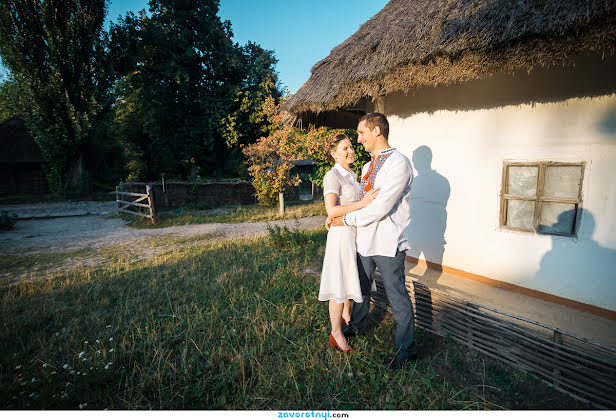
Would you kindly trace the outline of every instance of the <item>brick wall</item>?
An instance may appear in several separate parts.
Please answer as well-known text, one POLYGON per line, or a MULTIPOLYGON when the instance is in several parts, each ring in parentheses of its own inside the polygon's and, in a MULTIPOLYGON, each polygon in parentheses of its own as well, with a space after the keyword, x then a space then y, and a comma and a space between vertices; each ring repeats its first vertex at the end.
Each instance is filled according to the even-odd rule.
MULTIPOLYGON (((155 208, 159 210, 178 208, 190 203, 194 203, 205 202, 217 205, 228 204, 251 204, 256 203, 255 195, 255 191, 250 182, 246 181, 217 181, 192 183, 190 182, 180 182, 168 181, 166 184, 166 200, 162 188, 162 182, 155 182, 151 184, 153 191, 155 208)), ((145 193, 145 183, 138 182, 124 183, 124 191, 131 192, 145 193)))

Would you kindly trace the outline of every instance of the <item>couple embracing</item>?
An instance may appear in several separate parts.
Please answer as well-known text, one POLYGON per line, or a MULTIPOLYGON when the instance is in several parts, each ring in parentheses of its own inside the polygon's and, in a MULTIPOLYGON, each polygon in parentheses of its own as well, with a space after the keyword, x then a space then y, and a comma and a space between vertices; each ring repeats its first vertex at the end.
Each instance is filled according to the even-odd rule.
POLYGON ((375 268, 379 270, 397 327, 394 341, 398 350, 393 360, 386 360, 386 366, 397 369, 418 357, 414 337, 414 315, 412 303, 405 285, 404 263, 408 244, 404 231, 410 221, 410 195, 413 173, 410 160, 388 144, 389 125, 384 115, 371 112, 360 119, 357 127, 358 141, 371 155, 371 162, 364 164, 360 183, 349 165, 354 161, 355 154, 350 141, 344 134, 337 134, 327 143, 326 154, 336 165, 326 173, 323 182, 324 200, 328 215, 327 224, 329 229, 323 266, 319 296, 319 301, 329 301, 329 311, 332 328, 329 338, 330 345, 346 353, 353 351, 347 342, 348 338, 365 333, 366 319, 370 306, 370 293, 375 290, 374 281, 375 268), (350 300, 354 301, 351 313, 350 300))

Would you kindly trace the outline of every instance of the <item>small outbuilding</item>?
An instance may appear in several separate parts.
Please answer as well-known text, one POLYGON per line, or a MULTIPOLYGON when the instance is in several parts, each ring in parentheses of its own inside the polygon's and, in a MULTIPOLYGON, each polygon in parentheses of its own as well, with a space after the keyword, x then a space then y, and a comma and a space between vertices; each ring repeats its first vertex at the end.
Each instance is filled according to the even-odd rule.
POLYGON ((45 161, 39 147, 29 133, 22 119, 18 117, 13 117, 0 124, 0 197, 20 195, 38 195, 50 193, 48 182, 41 166, 45 161))
POLYGON ((305 125, 310 123, 338 127, 355 127, 360 114, 376 111, 386 114, 390 124, 390 144, 407 155, 414 165, 410 225, 406 233, 412 246, 407 258, 472 279, 578 308, 616 319, 616 18, 615 0, 480 0, 391 0, 381 11, 313 67, 311 77, 286 104, 286 109, 305 125))

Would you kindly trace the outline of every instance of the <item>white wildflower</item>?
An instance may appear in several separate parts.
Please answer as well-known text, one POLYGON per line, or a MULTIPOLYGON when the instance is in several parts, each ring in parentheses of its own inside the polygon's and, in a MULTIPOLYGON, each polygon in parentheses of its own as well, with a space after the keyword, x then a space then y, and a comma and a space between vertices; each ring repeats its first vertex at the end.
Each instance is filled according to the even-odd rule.
POLYGON ((82 376, 86 376, 86 372, 84 372, 83 371, 82 376))
POLYGON ((85 341, 84 344, 86 344, 86 345, 90 343, 87 341, 85 341))
POLYGON ((44 368, 48 366, 48 365, 49 364, 45 363, 41 366, 44 368))
POLYGON ((87 358, 84 357, 82 360, 85 361, 87 361, 87 358))
POLYGON ((83 351, 79 353, 78 357, 80 357, 80 358, 86 353, 83 351))
POLYGON ((29 395, 29 398, 33 398, 36 394, 33 392, 29 395))
POLYGON ((70 374, 74 374, 75 372, 75 371, 71 369, 70 372, 70 374))
POLYGON ((109 341, 113 341, 113 337, 111 337, 110 336, 109 341))
POLYGON ((21 369, 22 367, 22 365, 18 365, 17 364, 16 369, 21 369))
POLYGON ((98 339, 97 338, 96 343, 100 343, 100 340, 98 339))
POLYGON ((32 384, 33 383, 37 381, 35 377, 34 376, 31 380, 32 384))
POLYGON ((52 371, 51 374, 52 375, 54 375, 58 373, 56 371, 52 371))
POLYGON ((106 328, 111 328, 112 326, 111 325, 107 325, 106 328))
POLYGON ((62 332, 66 332, 66 328, 63 327, 62 330, 62 332))
POLYGON ((55 333, 56 337, 60 335, 59 334, 61 333, 57 332, 55 333))
POLYGON ((79 408, 82 409, 87 406, 87 403, 83 403, 85 404, 79 404, 79 408))
POLYGON ((63 367, 64 369, 68 369, 70 367, 69 364, 64 364, 63 367))
POLYGON ((97 350, 96 353, 97 354, 101 354, 101 350, 97 350))
POLYGON ((109 352, 113 352, 114 350, 112 347, 109 351, 109 352))
POLYGON ((65 387, 67 387, 71 385, 70 381, 69 383, 68 381, 65 385, 65 387))

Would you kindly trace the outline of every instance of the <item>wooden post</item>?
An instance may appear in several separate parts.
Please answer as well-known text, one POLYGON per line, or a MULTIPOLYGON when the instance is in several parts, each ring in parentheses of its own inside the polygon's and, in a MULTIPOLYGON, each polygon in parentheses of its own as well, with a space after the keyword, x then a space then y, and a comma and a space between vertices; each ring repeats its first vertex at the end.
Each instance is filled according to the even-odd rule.
POLYGON ((168 209, 169 205, 168 204, 168 198, 166 186, 166 173, 162 173, 162 189, 164 197, 165 207, 165 209, 168 209))
POLYGON ((311 200, 314 200, 315 198, 315 183, 311 181, 311 200))
POLYGON ((154 202, 152 194, 152 189, 150 184, 146 184, 146 191, 150 213, 151 218, 153 225, 155 222, 155 215, 154 202))
POLYGON ((119 210, 121 207, 121 203, 118 202, 118 200, 120 200, 119 194, 117 194, 118 191, 124 192, 124 186, 123 182, 119 182, 121 183, 116 187, 116 199, 118 212, 119 215, 119 210))
POLYGON ((284 193, 280 192, 279 195, 279 213, 280 215, 284 215, 285 211, 284 197, 284 193))

